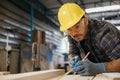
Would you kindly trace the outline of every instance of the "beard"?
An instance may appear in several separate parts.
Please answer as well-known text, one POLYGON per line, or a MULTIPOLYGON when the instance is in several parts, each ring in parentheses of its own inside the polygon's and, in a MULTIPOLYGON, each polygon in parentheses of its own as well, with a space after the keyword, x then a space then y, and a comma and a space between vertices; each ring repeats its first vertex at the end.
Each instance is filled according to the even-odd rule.
POLYGON ((86 37, 82 34, 77 34, 73 36, 73 39, 78 42, 84 40, 85 38, 86 37))

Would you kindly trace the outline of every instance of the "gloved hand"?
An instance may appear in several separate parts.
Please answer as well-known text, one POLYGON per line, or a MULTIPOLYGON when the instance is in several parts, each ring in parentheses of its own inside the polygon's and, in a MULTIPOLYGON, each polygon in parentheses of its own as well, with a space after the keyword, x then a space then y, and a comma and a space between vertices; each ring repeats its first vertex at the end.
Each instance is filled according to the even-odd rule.
POLYGON ((75 66, 80 59, 80 57, 78 56, 73 57, 69 62, 71 68, 72 66, 72 68, 75 67, 75 66))
POLYGON ((84 60, 86 61, 81 61, 79 62, 75 65, 73 70, 78 74, 80 74, 82 76, 93 76, 99 73, 107 72, 106 71, 104 63, 94 63, 88 60, 84 60))

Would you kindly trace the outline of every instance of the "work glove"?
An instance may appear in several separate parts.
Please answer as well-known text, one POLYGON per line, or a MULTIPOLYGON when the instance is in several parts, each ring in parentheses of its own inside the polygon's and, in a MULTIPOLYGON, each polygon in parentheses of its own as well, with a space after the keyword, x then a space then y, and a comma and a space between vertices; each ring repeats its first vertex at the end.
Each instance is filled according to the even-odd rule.
POLYGON ((76 56, 72 58, 69 62, 70 67, 73 67, 71 68, 75 67, 75 66, 78 62, 80 59, 80 57, 78 56, 76 56))
POLYGON ((106 72, 105 66, 104 63, 94 63, 88 60, 84 60, 86 61, 80 61, 75 65, 73 69, 75 73, 76 72, 78 74, 80 74, 82 76, 95 76, 97 74, 106 72))

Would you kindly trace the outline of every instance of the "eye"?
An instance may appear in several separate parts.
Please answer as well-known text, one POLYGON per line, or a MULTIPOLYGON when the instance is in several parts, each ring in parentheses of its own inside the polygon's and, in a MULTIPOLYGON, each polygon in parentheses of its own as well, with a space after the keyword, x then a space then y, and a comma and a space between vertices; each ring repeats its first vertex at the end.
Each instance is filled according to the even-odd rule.
POLYGON ((80 23, 78 23, 75 27, 76 29, 79 28, 80 24, 79 26, 80 23))
POLYGON ((72 30, 70 29, 72 28, 68 29, 68 31, 72 30))
POLYGON ((75 28, 78 28, 79 26, 80 25, 76 25, 75 28))

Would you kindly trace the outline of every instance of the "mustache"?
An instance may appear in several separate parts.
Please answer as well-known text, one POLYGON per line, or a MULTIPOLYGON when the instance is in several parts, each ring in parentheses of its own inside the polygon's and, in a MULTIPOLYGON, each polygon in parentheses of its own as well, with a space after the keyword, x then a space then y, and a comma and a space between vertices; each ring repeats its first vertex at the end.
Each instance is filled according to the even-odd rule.
POLYGON ((82 35, 83 34, 76 34, 72 37, 76 38, 82 35))

